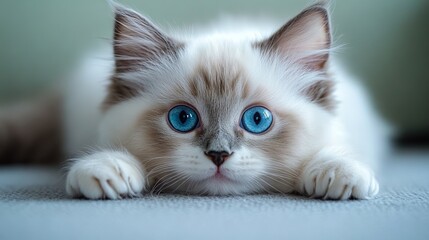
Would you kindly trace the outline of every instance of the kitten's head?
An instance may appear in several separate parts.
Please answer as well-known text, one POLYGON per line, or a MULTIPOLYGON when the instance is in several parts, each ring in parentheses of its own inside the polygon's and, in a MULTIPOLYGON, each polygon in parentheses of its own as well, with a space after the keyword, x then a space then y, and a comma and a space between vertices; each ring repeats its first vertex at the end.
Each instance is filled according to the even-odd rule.
MULTIPOLYGON (((334 103, 331 95, 332 85, 326 70, 331 40, 327 10, 324 5, 316 4, 306 9, 270 36, 261 36, 241 34, 229 34, 180 39, 168 36, 148 20, 132 10, 117 6, 114 38, 115 70, 105 103, 106 116, 117 114, 114 118, 135 118, 131 126, 124 126, 128 131, 121 139, 121 143, 142 160, 150 180, 157 190, 184 191, 194 193, 223 194, 235 194, 265 191, 290 191, 299 172, 299 163, 325 140, 324 132, 328 131, 334 103)), ((122 125, 123 121, 116 121, 114 125, 122 125)))

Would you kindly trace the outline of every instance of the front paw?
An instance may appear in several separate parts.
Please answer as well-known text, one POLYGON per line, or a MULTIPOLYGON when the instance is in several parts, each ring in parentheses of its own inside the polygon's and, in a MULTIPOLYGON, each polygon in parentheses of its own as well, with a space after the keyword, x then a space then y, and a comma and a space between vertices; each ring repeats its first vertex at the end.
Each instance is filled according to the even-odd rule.
POLYGON ((139 166, 137 160, 133 157, 125 153, 113 151, 107 151, 105 152, 100 152, 86 156, 76 160, 71 167, 67 175, 66 184, 66 190, 69 195, 75 197, 85 197, 91 199, 101 199, 105 198, 112 199, 119 199, 123 197, 132 197, 137 196, 142 192, 145 182, 142 171, 139 166))
POLYGON ((369 199, 375 196, 379 190, 379 185, 372 172, 360 163, 346 159, 346 160, 319 159, 319 161, 310 162, 304 169, 298 188, 299 192, 310 197, 337 200, 345 200, 350 198, 361 199, 369 199))

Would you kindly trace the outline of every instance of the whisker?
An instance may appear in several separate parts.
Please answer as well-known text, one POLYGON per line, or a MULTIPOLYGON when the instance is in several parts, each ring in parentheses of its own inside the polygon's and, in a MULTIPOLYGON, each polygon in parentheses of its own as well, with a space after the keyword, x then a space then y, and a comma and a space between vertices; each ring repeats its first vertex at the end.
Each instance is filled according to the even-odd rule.
POLYGON ((267 178, 278 183, 282 185, 284 185, 288 187, 293 188, 293 185, 289 182, 282 182, 270 176, 269 174, 265 174, 264 176, 261 176, 267 178))
POLYGON ((258 177, 260 178, 257 179, 263 182, 269 186, 271 188, 275 190, 279 193, 281 193, 283 192, 279 190, 267 182, 262 178, 258 177))
POLYGON ((161 192, 177 183, 178 180, 182 179, 187 175, 182 174, 178 174, 176 175, 170 179, 165 182, 160 188, 160 190, 161 192))

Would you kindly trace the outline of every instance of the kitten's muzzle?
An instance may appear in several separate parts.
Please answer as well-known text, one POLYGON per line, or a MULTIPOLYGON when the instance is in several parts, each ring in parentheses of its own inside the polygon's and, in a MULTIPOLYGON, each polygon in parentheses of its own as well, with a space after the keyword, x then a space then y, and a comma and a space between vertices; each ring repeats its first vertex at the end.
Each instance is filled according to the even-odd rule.
POLYGON ((207 151, 209 152, 204 152, 207 157, 218 167, 219 167, 234 153, 229 153, 225 151, 207 151))

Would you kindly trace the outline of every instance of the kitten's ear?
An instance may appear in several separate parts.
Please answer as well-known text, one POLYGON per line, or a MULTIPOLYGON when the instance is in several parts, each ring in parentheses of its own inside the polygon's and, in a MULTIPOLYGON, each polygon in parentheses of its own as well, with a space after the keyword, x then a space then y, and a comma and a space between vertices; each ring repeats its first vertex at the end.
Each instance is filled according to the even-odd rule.
POLYGON ((320 70, 320 69, 324 68, 329 56, 329 51, 331 44, 331 37, 328 10, 325 3, 317 3, 307 8, 280 28, 280 29, 267 39, 256 44, 256 46, 261 48, 261 50, 278 54, 285 57, 291 57, 297 59, 301 63, 312 69, 320 70))
POLYGON ((168 55, 175 55, 184 45, 168 36, 146 18, 134 11, 117 4, 113 3, 115 14, 114 39, 114 51, 116 67, 116 72, 122 72, 132 70, 136 68, 145 68, 161 57, 168 55))
MULTIPOLYGON (((264 52, 271 54, 277 54, 281 56, 292 60, 302 64, 310 70, 324 71, 329 57, 329 53, 331 46, 331 37, 329 16, 326 3, 317 3, 307 8, 283 26, 276 32, 266 40, 256 43, 256 47, 260 48, 264 52)), ((318 80, 311 84, 303 90, 303 94, 307 96, 309 100, 330 111, 334 110, 336 102, 333 96, 334 84, 332 80, 318 80)))
POLYGON ((138 95, 141 92, 145 91, 147 79, 139 78, 139 81, 130 81, 120 76, 124 73, 147 69, 157 65, 157 61, 164 57, 170 60, 174 60, 178 53, 185 46, 180 42, 175 40, 165 34, 147 19, 138 13, 113 2, 110 2, 115 12, 114 39, 113 48, 114 52, 115 68, 108 90, 108 94, 103 104, 103 110, 117 103, 131 98, 138 95))

